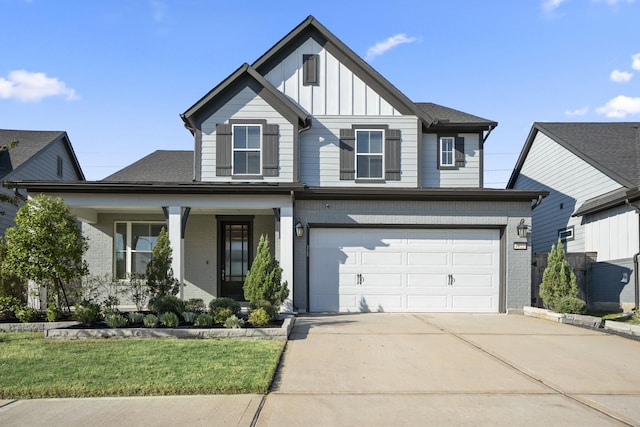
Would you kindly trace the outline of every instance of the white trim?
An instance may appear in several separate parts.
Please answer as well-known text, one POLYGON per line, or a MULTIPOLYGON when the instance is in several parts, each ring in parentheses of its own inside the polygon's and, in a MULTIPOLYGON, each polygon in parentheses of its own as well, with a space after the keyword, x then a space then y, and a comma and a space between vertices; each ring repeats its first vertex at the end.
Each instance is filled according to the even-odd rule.
POLYGON ((355 179, 363 180, 370 179, 377 180, 384 179, 385 175, 385 145, 386 138, 385 129, 375 128, 367 129, 366 127, 362 129, 355 129, 355 179), (381 145, 381 153, 373 153, 369 152, 365 153, 358 153, 358 132, 379 132, 382 134, 381 145), (381 175, 373 177, 372 176, 366 177, 359 176, 358 169, 358 160, 359 156, 368 157, 381 157, 381 175))
POLYGON ((132 273, 132 253, 134 252, 147 253, 144 251, 134 251, 131 249, 132 229, 132 224, 159 224, 166 225, 165 221, 132 221, 118 220, 114 221, 113 228, 114 232, 113 237, 113 241, 112 254, 113 258, 112 263, 112 273, 114 278, 121 279, 126 279, 128 275, 132 273), (117 230, 117 224, 126 224, 126 241, 124 242, 125 264, 125 278, 118 278, 116 266, 117 258, 116 242, 117 230))
POLYGON ((263 161, 263 125, 258 123, 240 123, 232 125, 231 146, 231 151, 232 175, 254 175, 258 176, 262 175, 263 161), (252 148, 236 149, 234 144, 235 128, 238 127, 259 127, 259 149, 252 148), (236 172, 235 167, 235 152, 253 152, 258 151, 260 160, 259 161, 259 169, 257 173, 250 173, 246 172, 242 173, 236 172))
MULTIPOLYGON (((439 165, 447 167, 451 166, 455 166, 455 142, 456 138, 452 136, 444 136, 439 138, 438 145, 439 143, 438 155, 439 165), (443 154, 445 152, 443 148, 443 140, 451 140, 451 163, 444 163, 443 154)), ((446 152, 449 153, 448 149, 446 152)))

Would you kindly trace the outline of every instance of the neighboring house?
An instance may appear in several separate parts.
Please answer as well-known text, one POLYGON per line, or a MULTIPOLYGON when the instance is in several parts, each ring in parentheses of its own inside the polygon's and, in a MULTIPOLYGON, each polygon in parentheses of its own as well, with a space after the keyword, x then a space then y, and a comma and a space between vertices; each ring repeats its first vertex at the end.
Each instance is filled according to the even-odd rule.
MULTIPOLYGON (((0 152, 0 181, 46 180, 51 181, 81 181, 85 179, 66 132, 56 131, 0 130, 0 146, 5 147, 13 141, 18 141, 17 145, 9 150, 0 152)), ((8 203, 2 203, 0 208, 5 214, 0 217, 0 233, 4 235, 5 230, 14 225, 13 219, 19 207, 8 203)), ((1 193, 11 197, 15 195, 13 191, 5 188, 0 188, 1 193)), ((24 191, 20 193, 20 198, 27 198, 24 191)))
POLYGON ((530 251, 525 241, 517 237, 517 225, 530 222, 531 203, 546 192, 483 188, 483 149, 486 138, 498 123, 432 103, 414 103, 311 16, 250 65, 243 65, 181 115, 194 140, 194 151, 157 151, 102 181, 80 183, 18 182, 11 185, 62 196, 84 224, 83 229, 91 241, 87 258, 92 274, 112 273, 119 278, 144 270, 160 228, 167 225, 173 252, 173 272, 182 281, 181 297, 209 299, 224 296, 242 299, 242 285, 262 233, 268 236, 291 292, 283 309, 301 311, 429 311, 502 312, 521 309, 530 303, 530 251))
POLYGON ((635 286, 633 256, 639 252, 640 166, 640 122, 613 122, 609 123, 534 123, 507 186, 510 189, 540 189, 549 191, 549 196, 533 211, 532 236, 532 252, 548 252, 560 237, 568 252, 596 252, 598 262, 592 266, 591 286, 587 291, 589 305, 599 307, 638 304, 635 286))

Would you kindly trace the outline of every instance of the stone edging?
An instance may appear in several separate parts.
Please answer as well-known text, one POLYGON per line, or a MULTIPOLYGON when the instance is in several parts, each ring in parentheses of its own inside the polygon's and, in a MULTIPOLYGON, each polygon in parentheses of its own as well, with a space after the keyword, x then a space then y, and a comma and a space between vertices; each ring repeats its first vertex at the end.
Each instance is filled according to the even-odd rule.
POLYGON ((286 340, 292 330, 295 320, 294 315, 285 315, 282 327, 278 328, 241 328, 237 329, 211 328, 178 329, 164 328, 110 328, 88 329, 74 329, 62 328, 48 329, 44 331, 46 339, 85 339, 108 338, 189 338, 199 339, 216 338, 240 338, 286 340))
POLYGON ((49 329, 58 328, 62 328, 75 325, 78 323, 74 321, 65 321, 63 322, 39 322, 17 323, 0 323, 0 331, 7 332, 41 332, 45 331, 49 329))
POLYGON ((524 307, 524 315, 561 323, 582 326, 592 328, 603 328, 606 330, 614 331, 618 333, 636 336, 640 336, 640 325, 631 324, 610 320, 602 321, 601 317, 572 314, 568 314, 556 313, 549 310, 533 307, 524 307))

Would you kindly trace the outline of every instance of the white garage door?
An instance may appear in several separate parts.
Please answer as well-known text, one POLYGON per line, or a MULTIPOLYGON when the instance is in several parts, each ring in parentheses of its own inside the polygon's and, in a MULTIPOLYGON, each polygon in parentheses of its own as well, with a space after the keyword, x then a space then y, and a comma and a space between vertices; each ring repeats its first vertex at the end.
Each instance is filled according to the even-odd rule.
POLYGON ((310 273, 309 292, 310 312, 356 312, 363 311, 406 312, 499 312, 499 264, 500 254, 499 231, 487 229, 460 230, 402 229, 358 229, 341 228, 335 229, 313 228, 310 233, 310 273))

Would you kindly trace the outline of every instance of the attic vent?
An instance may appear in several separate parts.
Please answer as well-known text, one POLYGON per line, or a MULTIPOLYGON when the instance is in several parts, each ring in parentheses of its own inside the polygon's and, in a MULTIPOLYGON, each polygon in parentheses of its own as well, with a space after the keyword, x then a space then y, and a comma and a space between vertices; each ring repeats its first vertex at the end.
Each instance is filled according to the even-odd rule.
POLYGON ((319 85, 319 55, 315 54, 304 54, 303 57, 303 85, 307 86, 312 85, 319 85))

